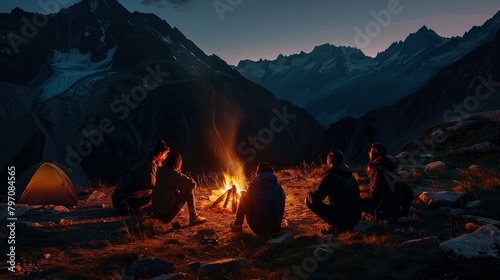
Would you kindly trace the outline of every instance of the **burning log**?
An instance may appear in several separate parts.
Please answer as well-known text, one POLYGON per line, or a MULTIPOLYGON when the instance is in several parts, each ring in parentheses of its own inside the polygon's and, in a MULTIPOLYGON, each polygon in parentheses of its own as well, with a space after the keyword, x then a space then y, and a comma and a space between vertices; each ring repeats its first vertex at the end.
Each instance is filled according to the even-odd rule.
POLYGON ((239 194, 237 193, 237 189, 235 185, 231 185, 233 186, 225 192, 214 201, 210 207, 211 208, 212 208, 220 204, 224 199, 223 208, 227 208, 228 204, 231 199, 231 203, 232 213, 236 212, 239 198, 239 194))

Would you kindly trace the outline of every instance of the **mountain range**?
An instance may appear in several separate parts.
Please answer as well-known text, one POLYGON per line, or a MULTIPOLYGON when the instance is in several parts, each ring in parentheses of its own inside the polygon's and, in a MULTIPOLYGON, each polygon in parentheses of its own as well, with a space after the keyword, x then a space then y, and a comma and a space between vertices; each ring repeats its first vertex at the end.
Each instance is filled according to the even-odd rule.
MULTIPOLYGON (((462 116, 500 109, 499 89, 500 85, 500 50, 499 13, 480 27, 473 28, 462 37, 442 38, 425 26, 402 42, 395 43, 375 58, 368 57, 355 48, 326 45, 318 46, 310 54, 302 53, 287 57, 280 55, 276 61, 242 62, 238 65, 267 81, 287 86, 289 90, 304 89, 294 93, 306 111, 281 95, 249 80, 215 55, 207 55, 177 29, 154 15, 128 11, 115 0, 84 0, 55 14, 41 15, 15 9, 9 14, 0 14, 0 127, 4 136, 0 140, 0 166, 15 166, 19 171, 41 161, 55 162, 71 176, 86 184, 88 180, 116 182, 131 163, 147 154, 160 136, 173 148, 183 154, 185 171, 208 172, 234 168, 236 159, 243 160, 250 171, 261 161, 271 162, 278 167, 323 159, 332 146, 343 150, 348 162, 366 162, 367 142, 383 141, 394 154, 404 147, 425 152, 419 139, 429 127, 457 127, 462 116), (316 119, 329 124, 326 130, 316 119)), ((485 133, 487 138, 479 140, 500 146, 498 136, 485 133)), ((485 120, 479 127, 492 131, 495 123, 485 120)), ((469 133, 482 133, 472 130, 463 130, 469 133)))
MULTIPOLYGON (((483 44, 461 58, 440 70, 419 89, 393 104, 370 111, 359 118, 345 117, 329 126, 326 132, 306 150, 309 160, 315 160, 325 156, 329 149, 334 146, 344 151, 346 157, 355 162, 367 162, 368 142, 384 142, 393 155, 408 149, 418 155, 432 155, 438 146, 441 151, 449 149, 469 148, 475 145, 490 144, 493 152, 479 152, 474 155, 478 157, 482 154, 493 156, 497 165, 500 160, 500 136, 498 132, 498 119, 500 103, 500 27, 494 39, 483 44), (457 142, 461 143, 462 147, 456 147, 457 142), (443 135, 452 135, 453 137, 443 137, 443 135)), ((459 160, 463 164, 471 163, 459 160)))
POLYGON ((386 49, 373 58, 364 55, 361 50, 355 48, 326 44, 316 47, 309 53, 301 53, 287 56, 279 55, 276 60, 240 61, 236 68, 242 75, 270 90, 280 99, 284 99, 304 108, 326 127, 346 116, 359 117, 371 110, 396 103, 400 99, 416 91, 444 67, 456 61, 483 44, 494 39, 496 31, 500 28, 500 14, 499 12, 481 26, 472 28, 461 37, 443 38, 425 26, 410 35, 403 41, 395 42, 386 49))
POLYGON ((266 160, 277 165, 292 164, 295 155, 305 145, 320 136, 325 129, 304 110, 287 101, 279 100, 269 91, 246 79, 215 55, 208 56, 178 30, 154 15, 128 11, 115 0, 84 0, 55 14, 44 15, 27 12, 17 8, 6 14, 0 14, 0 126, 2 130, 0 166, 14 166, 21 171, 33 164, 43 161, 55 162, 72 177, 83 177, 82 182, 87 184, 86 179, 116 182, 129 165, 147 154, 159 137, 163 137, 171 148, 184 154, 184 170, 206 172, 235 168, 231 162, 238 158, 244 161, 249 169, 266 160))

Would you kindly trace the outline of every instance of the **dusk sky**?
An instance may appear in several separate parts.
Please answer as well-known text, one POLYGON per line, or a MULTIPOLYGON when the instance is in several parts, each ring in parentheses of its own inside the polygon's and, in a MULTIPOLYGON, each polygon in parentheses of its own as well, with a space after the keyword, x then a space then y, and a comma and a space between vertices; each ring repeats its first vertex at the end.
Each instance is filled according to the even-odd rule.
MULTIPOLYGON (((456 1, 442 0, 378 0, 374 1, 320 0, 313 1, 297 0, 117 0, 130 11, 153 13, 166 20, 172 27, 176 27, 207 54, 216 54, 230 64, 235 65, 242 59, 275 59, 279 54, 290 55, 301 51, 310 52, 316 46, 326 43, 359 47, 366 55, 374 56, 379 52, 385 50, 392 42, 402 40, 425 25, 444 37, 461 36, 473 26, 482 24, 500 10, 500 0, 460 0, 456 1)), ((52 12, 57 8, 63 8, 73 5, 78 0, 17 0, 17 1, 0 1, 0 12, 10 12, 13 8, 18 6, 27 11, 52 12)))

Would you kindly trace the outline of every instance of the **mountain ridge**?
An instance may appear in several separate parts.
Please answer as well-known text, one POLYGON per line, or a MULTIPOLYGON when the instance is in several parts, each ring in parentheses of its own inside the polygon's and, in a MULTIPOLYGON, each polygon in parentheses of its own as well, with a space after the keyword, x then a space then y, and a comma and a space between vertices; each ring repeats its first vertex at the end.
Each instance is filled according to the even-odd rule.
POLYGON ((277 166, 294 163, 295 158, 291 156, 325 130, 305 111, 286 101, 280 101, 270 92, 246 79, 215 55, 208 56, 176 28, 172 28, 167 22, 151 14, 131 13, 122 7, 109 10, 108 5, 120 5, 116 0, 99 1, 84 0, 53 15, 47 17, 47 25, 39 28, 37 36, 20 45, 18 54, 13 49, 6 34, 22 34, 22 17, 33 17, 32 13, 1 14, 0 47, 4 59, 0 61, 2 86, 0 94, 13 97, 0 100, 1 117, 0 124, 3 134, 12 136, 1 140, 0 166, 13 165, 20 170, 40 161, 58 162, 69 174, 86 173, 93 180, 117 181, 125 169, 148 152, 158 137, 164 138, 170 147, 183 153, 185 169, 193 172, 212 171, 223 168, 234 168, 226 153, 234 153, 250 170, 261 161, 274 162, 277 166), (18 96, 15 92, 22 92, 30 97, 18 96))
MULTIPOLYGON (((496 30, 500 25, 500 11, 479 27, 473 27, 461 37, 444 38, 424 25, 415 32, 408 35, 405 40, 393 43, 384 51, 379 53, 373 58, 364 55, 361 50, 354 48, 344 48, 343 57, 338 57, 323 61, 319 59, 313 59, 316 48, 309 53, 300 53, 300 59, 308 62, 292 67, 299 59, 298 55, 282 56, 280 60, 265 60, 257 62, 246 60, 239 63, 237 68, 243 76, 263 86, 276 94, 278 98, 287 100, 306 109, 321 123, 326 127, 344 116, 359 117, 373 109, 393 104, 403 97, 415 91, 442 68, 463 56, 482 44, 494 38, 496 30), (283 67, 279 68, 280 72, 275 71, 280 64, 291 65, 287 68, 283 67), (334 68, 337 64, 346 66, 343 70, 334 68)), ((342 48, 331 45, 331 49, 342 48)))

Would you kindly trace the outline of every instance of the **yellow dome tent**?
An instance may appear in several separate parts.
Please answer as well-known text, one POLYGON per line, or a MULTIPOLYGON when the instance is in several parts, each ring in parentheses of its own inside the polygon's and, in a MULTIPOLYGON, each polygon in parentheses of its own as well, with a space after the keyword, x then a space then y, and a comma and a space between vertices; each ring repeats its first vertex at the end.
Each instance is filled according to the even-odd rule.
POLYGON ((20 196, 17 202, 18 204, 41 205, 46 205, 50 204, 55 205, 62 205, 67 207, 76 206, 78 203, 78 193, 72 182, 64 171, 52 163, 44 162, 46 163, 37 164, 30 167, 22 174, 16 182, 16 194, 20 196))

